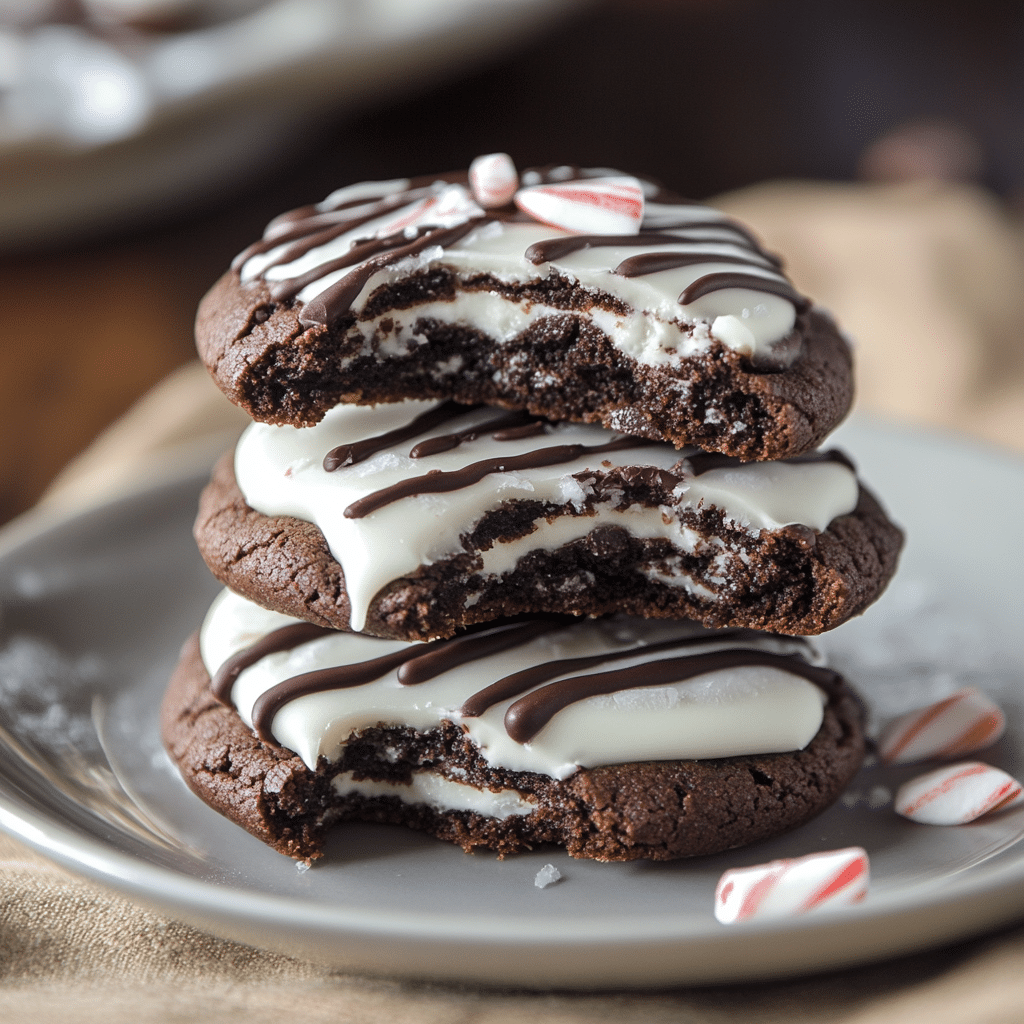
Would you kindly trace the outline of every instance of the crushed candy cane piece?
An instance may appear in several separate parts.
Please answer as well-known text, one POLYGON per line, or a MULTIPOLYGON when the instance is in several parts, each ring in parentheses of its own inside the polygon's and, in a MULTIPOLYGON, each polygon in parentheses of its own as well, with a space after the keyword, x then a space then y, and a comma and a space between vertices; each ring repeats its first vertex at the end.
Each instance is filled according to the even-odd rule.
POLYGON ((556 882, 561 878, 561 873, 555 866, 549 863, 539 870, 535 877, 534 883, 536 887, 543 889, 556 882))
POLYGON ((403 231, 412 234, 416 228, 428 226, 445 228, 459 225, 474 217, 482 217, 485 213, 474 200, 468 189, 461 185, 455 184, 446 187, 439 192, 402 208, 393 215, 374 225, 374 235, 380 239, 403 231))
POLYGON ((515 195, 515 204, 527 214, 544 224, 571 232, 618 235, 638 233, 644 216, 644 193, 640 182, 635 178, 623 176, 538 185, 521 189, 515 195))
POLYGON ((959 757, 990 746, 1002 736, 1006 726, 1005 715, 984 692, 969 686, 943 700, 899 717, 885 728, 878 742, 878 752, 883 763, 904 764, 935 758, 959 757))
POLYGON ((475 158, 469 168, 469 182, 473 196, 480 205, 486 209, 504 206, 511 202, 519 186, 519 180, 516 168, 510 156, 504 153, 494 153, 475 158))
POLYGON ((715 896, 715 916, 724 925, 750 919, 774 919, 794 916, 827 907, 846 906, 861 902, 866 896, 869 879, 869 858, 864 848, 852 847, 791 859, 776 860, 765 864, 727 870, 719 879, 715 896))
POLYGON ((919 823, 942 825, 966 824, 986 814, 1024 802, 1021 783, 1002 770, 979 762, 967 762, 941 768, 917 777, 901 786, 896 794, 895 809, 899 814, 919 823))

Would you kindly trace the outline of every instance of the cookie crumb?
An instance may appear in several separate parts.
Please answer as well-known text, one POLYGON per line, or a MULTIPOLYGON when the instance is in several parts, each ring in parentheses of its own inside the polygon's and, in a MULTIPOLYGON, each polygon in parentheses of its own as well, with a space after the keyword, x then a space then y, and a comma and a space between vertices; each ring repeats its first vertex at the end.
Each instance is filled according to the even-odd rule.
POLYGON ((309 861, 305 860, 296 862, 296 869, 299 874, 302 874, 310 870, 311 865, 309 861))
POLYGON ((534 882, 535 886, 542 889, 558 881, 561 877, 560 871, 553 865, 549 863, 537 872, 534 882))

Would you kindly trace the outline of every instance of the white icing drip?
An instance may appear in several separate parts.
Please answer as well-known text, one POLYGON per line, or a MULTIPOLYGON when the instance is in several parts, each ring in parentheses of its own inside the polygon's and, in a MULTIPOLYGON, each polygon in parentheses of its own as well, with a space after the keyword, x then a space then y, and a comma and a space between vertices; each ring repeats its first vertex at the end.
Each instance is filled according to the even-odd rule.
MULTIPOLYGON (((477 718, 462 718, 456 711, 470 696, 492 682, 533 665, 637 647, 637 655, 589 671, 624 669, 647 661, 740 646, 782 654, 802 652, 813 665, 824 661, 814 649, 794 639, 767 635, 749 639, 715 639, 715 634, 688 623, 651 620, 584 620, 504 652, 462 665, 417 686, 401 686, 394 671, 369 684, 302 696, 286 704, 273 716, 272 731, 278 742, 295 751, 311 769, 321 756, 336 761, 351 735, 383 723, 426 731, 446 719, 461 725, 490 765, 566 778, 580 768, 638 760, 707 758, 802 749, 820 728, 825 697, 815 685, 780 669, 751 666, 718 671, 679 683, 642 688, 583 700, 561 711, 526 745, 509 738, 502 720, 512 700, 501 702, 477 718), (676 637, 708 636, 706 645, 644 655, 641 647, 676 637)), ((310 671, 369 660, 409 647, 408 643, 339 632, 269 656, 239 674, 231 695, 242 719, 251 726, 251 710, 259 695, 283 680, 310 671)), ((225 590, 212 605, 201 632, 201 654, 210 675, 231 655, 291 620, 225 590)))
POLYGON ((514 790, 493 791, 474 787, 468 784, 455 782, 430 772, 423 771, 414 773, 409 784, 364 779, 356 780, 351 773, 341 773, 332 779, 332 787, 338 795, 345 796, 353 794, 371 798, 392 796, 410 804, 424 804, 440 811, 458 810, 474 812, 483 816, 501 819, 516 815, 531 814, 536 807, 514 790))
MULTIPOLYGON (((358 464, 328 473, 322 469, 322 458, 335 446, 382 434, 407 423, 436 403, 408 401, 374 407, 338 406, 313 428, 253 424, 243 435, 236 450, 235 469, 239 486, 249 506, 269 516, 289 515, 317 524, 344 573, 351 606, 351 628, 361 630, 374 595, 389 582, 465 550, 462 539, 486 512, 509 500, 537 500, 582 508, 589 490, 576 476, 612 466, 647 466, 670 470, 685 454, 664 443, 582 457, 565 464, 486 476, 480 482, 446 493, 419 495, 400 499, 360 519, 345 519, 343 509, 365 495, 432 470, 453 471, 477 461, 510 456, 560 444, 602 445, 618 436, 596 425, 560 423, 543 435, 498 443, 488 434, 448 452, 418 460, 407 457, 414 441, 391 447, 358 464)), ((587 535, 596 525, 614 523, 641 537, 666 537, 683 550, 692 552, 696 538, 677 520, 680 510, 717 505, 728 519, 753 534, 796 522, 823 531, 835 517, 852 511, 859 494, 854 472, 834 462, 797 464, 749 463, 733 469, 714 470, 683 482, 671 507, 617 511, 601 505, 596 513, 538 522, 538 531, 524 540, 497 546, 483 554, 484 573, 507 571, 521 552, 536 546, 556 546, 587 535)), ((496 410, 482 409, 424 433, 421 438, 450 433, 495 416, 496 410)))
MULTIPOLYGON (((649 230, 684 219, 701 222, 697 228, 673 230, 674 239, 645 246, 611 246, 583 249, 537 267, 524 254, 532 243, 571 233, 536 223, 488 224, 447 247, 417 261, 417 268, 436 262, 464 278, 487 272, 508 285, 540 280, 554 271, 592 291, 610 294, 631 308, 630 314, 616 314, 597 308, 589 315, 618 348, 642 364, 668 364, 706 350, 714 338, 745 355, 764 354, 794 329, 795 306, 783 297, 735 287, 712 292, 682 306, 679 295, 693 282, 709 273, 738 272, 777 281, 786 281, 783 274, 744 244, 721 212, 702 206, 674 206, 647 202, 643 228, 649 230), (612 273, 622 260, 655 251, 738 256, 754 262, 742 265, 714 261, 628 278, 612 273)), ((283 245, 250 258, 240 270, 243 283, 262 275, 269 283, 298 277, 347 253, 354 241, 389 234, 408 225, 452 226, 482 212, 462 185, 439 185, 435 195, 381 215, 285 264, 273 265, 285 250, 283 245)), ((432 317, 490 332, 495 317, 509 321, 531 317, 531 303, 492 295, 485 312, 474 293, 459 292, 453 301, 433 304, 432 317)), ((385 198, 401 190, 402 181, 355 185, 334 193, 319 208, 359 199, 385 198)), ((351 306, 357 317, 356 328, 367 338, 372 338, 374 323, 358 322, 358 314, 374 290, 398 277, 394 266, 372 275, 351 306)), ((355 269, 355 264, 323 275, 300 292, 297 299, 306 303, 355 269)), ((423 311, 414 309, 388 314, 407 331, 423 311)), ((351 208, 353 218, 370 210, 369 204, 351 208)))

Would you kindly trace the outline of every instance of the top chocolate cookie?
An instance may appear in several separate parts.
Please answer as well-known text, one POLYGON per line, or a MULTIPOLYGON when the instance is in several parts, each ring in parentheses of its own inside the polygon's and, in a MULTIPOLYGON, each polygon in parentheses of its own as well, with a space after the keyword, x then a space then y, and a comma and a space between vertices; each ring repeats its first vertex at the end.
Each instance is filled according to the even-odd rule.
POLYGON ((597 422, 617 431, 755 460, 788 458, 814 448, 844 416, 853 397, 850 349, 829 317, 793 290, 776 256, 764 250, 747 229, 709 207, 684 200, 648 181, 603 169, 557 167, 517 173, 509 157, 499 154, 478 158, 467 173, 359 184, 338 190, 321 203, 277 216, 203 300, 196 323, 200 356, 226 395, 260 422, 311 426, 338 402, 369 404, 415 398, 443 398, 523 409, 551 419, 597 422))

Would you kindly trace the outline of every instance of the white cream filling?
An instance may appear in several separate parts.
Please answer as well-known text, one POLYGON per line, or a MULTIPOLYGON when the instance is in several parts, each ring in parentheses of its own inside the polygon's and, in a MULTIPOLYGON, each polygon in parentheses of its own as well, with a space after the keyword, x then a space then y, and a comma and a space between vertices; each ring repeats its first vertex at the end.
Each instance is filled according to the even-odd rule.
MULTIPOLYGON (((378 725, 408 726, 424 733, 446 719, 460 725, 490 765, 518 771, 533 771, 563 780, 582 767, 646 760, 702 759, 803 749, 820 728, 826 696, 805 679, 775 667, 748 666, 712 672, 680 682, 622 691, 579 701, 556 714, 528 744, 514 741, 505 730, 504 714, 515 698, 500 702, 478 717, 463 717, 457 711, 471 695, 505 676, 545 662, 637 648, 636 655, 586 671, 618 670, 663 659, 741 646, 782 654, 803 653, 812 664, 821 665, 821 655, 798 640, 768 635, 742 640, 720 638, 689 623, 652 620, 583 620, 496 655, 460 665, 422 684, 403 686, 394 671, 363 685, 305 695, 286 704, 274 715, 271 730, 277 741, 295 752, 313 769, 321 756, 335 762, 351 736, 378 725), (695 647, 645 654, 642 647, 671 638, 704 635, 708 642, 695 647)), ((370 660, 410 647, 408 643, 340 632, 266 657, 239 674, 231 696, 241 718, 251 726, 253 705, 261 694, 286 679, 311 671, 370 660)), ((202 659, 211 675, 230 656, 276 628, 296 621, 224 591, 212 605, 201 632, 202 659)))
MULTIPOLYGON (((415 440, 393 446, 360 463, 326 473, 321 461, 333 447, 382 434, 405 424, 437 403, 410 401, 374 407, 338 406, 313 428, 252 424, 243 435, 236 450, 235 471, 240 489, 250 507, 268 516, 289 515, 317 524, 344 572, 354 631, 363 629, 372 599, 389 582, 465 550, 462 539, 488 511, 509 500, 538 500, 582 509, 590 491, 575 476, 616 466, 645 466, 671 470, 685 454, 664 443, 581 457, 561 465, 488 475, 475 484, 445 493, 417 495, 399 499, 360 519, 345 519, 344 508, 367 494, 433 470, 454 471, 480 460, 502 458, 560 444, 602 445, 618 436, 596 425, 560 423, 543 436, 495 442, 489 433, 450 451, 416 460, 407 453, 422 438, 450 433, 495 416, 496 410, 479 410, 427 432, 415 440)), ((728 520, 753 534, 796 522, 823 531, 836 516, 851 512, 858 499, 855 473, 835 462, 795 464, 749 463, 733 469, 717 469, 684 481, 675 493, 672 507, 616 510, 601 504, 594 515, 565 516, 548 522, 540 519, 533 534, 483 553, 481 571, 489 575, 505 572, 530 548, 555 547, 585 536, 598 525, 615 524, 641 537, 666 537, 684 551, 693 551, 697 538, 678 519, 682 510, 716 505, 728 520)))
POLYGON ((356 795, 372 798, 394 796, 409 804, 423 804, 440 811, 457 810, 474 812, 483 816, 503 819, 516 815, 531 814, 536 807, 514 790, 482 790, 465 783, 458 783, 427 771, 413 773, 410 783, 369 780, 356 780, 351 772, 341 773, 332 779, 332 787, 339 796, 356 795))
MULTIPOLYGON (((437 247, 371 276, 351 306, 358 317, 371 293, 404 274, 432 265, 448 267, 463 278, 484 272, 507 284, 523 284, 557 273, 596 293, 607 293, 631 307, 628 316, 594 308, 590 317, 622 352, 648 366, 672 363, 708 349, 713 337, 744 355, 763 355, 793 330, 796 315, 794 305, 785 298, 744 288, 716 290, 684 306, 678 301, 683 291, 697 279, 711 273, 739 271, 778 282, 786 279, 773 266, 714 262, 714 255, 751 257, 750 251, 736 244, 736 236, 723 226, 728 221, 720 212, 701 206, 667 206, 648 202, 643 226, 650 229, 676 217, 702 221, 697 228, 672 232, 676 240, 649 246, 610 246, 585 249, 537 266, 524 257, 531 244, 571 233, 536 223, 491 223, 444 249, 437 247), (707 262, 630 278, 612 273, 621 261, 650 251, 710 254, 707 262)), ((507 341, 536 318, 529 301, 516 302, 494 293, 462 292, 449 302, 431 304, 431 315, 442 321, 470 326, 507 341)), ((390 211, 285 264, 273 265, 284 251, 284 244, 247 260, 240 273, 244 283, 262 275, 269 283, 297 277, 346 254, 355 241, 393 230, 397 211, 390 211)), ((476 210, 462 186, 454 185, 443 193, 455 197, 451 217, 437 216, 436 205, 422 220, 444 226, 461 223, 476 210)), ((301 290, 297 299, 306 303, 355 269, 348 267, 324 275, 301 290)), ((422 307, 387 314, 405 334, 419 317, 428 315, 422 307)), ((376 323, 373 319, 355 325, 368 341, 373 337, 376 323)), ((378 195, 392 194, 401 181, 378 186, 378 195)), ((371 198, 366 184, 347 198, 371 198)), ((382 355, 394 356, 398 350, 383 348, 382 355)), ((320 207, 333 208, 330 199, 320 207)), ((350 211, 356 217, 364 206, 350 211)))

